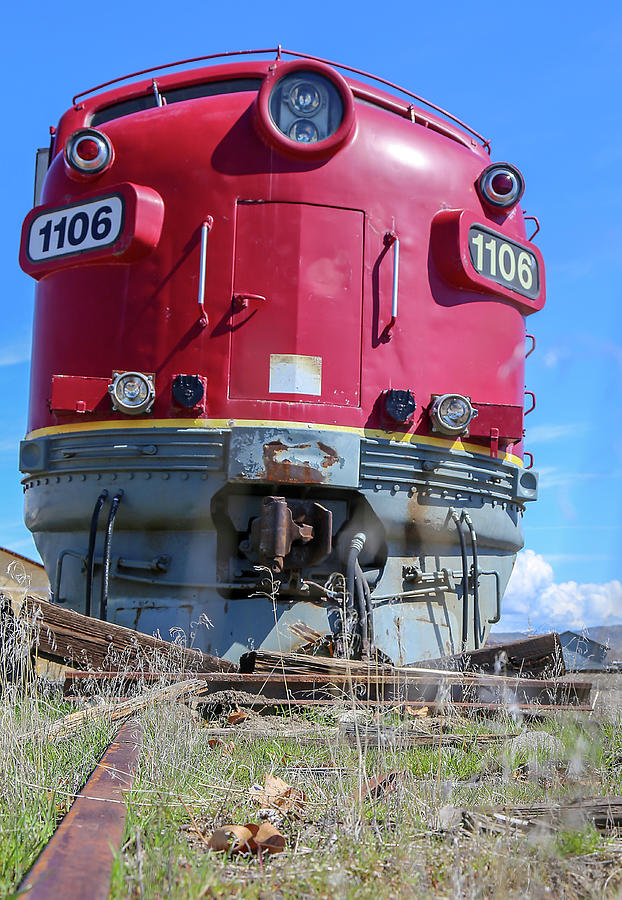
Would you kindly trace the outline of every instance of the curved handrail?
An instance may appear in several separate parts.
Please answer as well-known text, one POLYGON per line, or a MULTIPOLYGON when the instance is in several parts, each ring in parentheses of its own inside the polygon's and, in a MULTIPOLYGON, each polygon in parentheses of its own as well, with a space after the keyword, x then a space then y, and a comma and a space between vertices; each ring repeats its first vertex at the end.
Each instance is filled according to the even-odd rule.
POLYGON ((319 62, 369 79, 404 94, 429 108, 462 128, 479 140, 484 148, 490 153, 490 142, 463 121, 443 108, 397 84, 368 72, 360 69, 312 55, 288 50, 278 45, 278 47, 247 50, 227 51, 219 53, 189 58, 174 62, 151 67, 109 80, 77 94, 72 98, 72 102, 75 107, 79 99, 103 89, 127 80, 159 71, 200 62, 237 56, 243 56, 265 54, 276 54, 276 60, 281 59, 282 55, 319 62))

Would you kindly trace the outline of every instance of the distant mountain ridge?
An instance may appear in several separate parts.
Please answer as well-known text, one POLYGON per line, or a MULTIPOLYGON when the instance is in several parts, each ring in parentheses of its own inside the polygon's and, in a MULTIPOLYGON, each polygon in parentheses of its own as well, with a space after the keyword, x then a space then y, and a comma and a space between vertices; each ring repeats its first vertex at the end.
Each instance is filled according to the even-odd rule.
MULTIPOLYGON (((610 649, 610 653, 609 658, 613 657, 622 659, 622 625, 612 625, 608 626, 602 625, 583 630, 566 628, 560 629, 560 633, 567 630, 574 631, 579 634, 585 634, 588 638, 604 645, 610 649)), ((530 635, 525 632, 494 632, 489 637, 487 641, 487 645, 497 645, 523 639, 530 635)))

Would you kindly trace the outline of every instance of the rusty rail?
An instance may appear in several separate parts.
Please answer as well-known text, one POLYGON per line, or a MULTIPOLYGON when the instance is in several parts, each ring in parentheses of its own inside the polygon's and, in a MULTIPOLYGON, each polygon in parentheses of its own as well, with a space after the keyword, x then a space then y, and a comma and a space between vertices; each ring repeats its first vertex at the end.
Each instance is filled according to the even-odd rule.
POLYGON ((123 725, 110 744, 79 795, 19 887, 18 894, 25 893, 29 900, 106 900, 109 894, 110 878, 115 852, 121 843, 127 811, 123 793, 132 786, 134 769, 142 743, 142 727, 132 720, 123 725))
MULTIPOLYGON (((403 669, 394 675, 383 674, 347 675, 341 673, 319 674, 256 673, 252 674, 230 673, 196 673, 195 678, 206 685, 202 700, 209 702, 210 693, 226 690, 237 690, 261 696, 263 700, 298 701, 312 705, 310 701, 324 700, 334 702, 349 697, 359 701, 367 700, 388 703, 410 703, 420 701, 425 703, 485 705, 493 703, 500 707, 525 704, 529 706, 536 704, 546 707, 578 706, 589 704, 592 684, 587 682, 491 675, 473 673, 412 671, 403 669)), ((65 696, 80 692, 91 685, 115 678, 111 673, 72 672, 66 675, 65 696)), ((134 678, 130 675, 116 682, 119 689, 149 681, 149 676, 138 675, 134 678)))

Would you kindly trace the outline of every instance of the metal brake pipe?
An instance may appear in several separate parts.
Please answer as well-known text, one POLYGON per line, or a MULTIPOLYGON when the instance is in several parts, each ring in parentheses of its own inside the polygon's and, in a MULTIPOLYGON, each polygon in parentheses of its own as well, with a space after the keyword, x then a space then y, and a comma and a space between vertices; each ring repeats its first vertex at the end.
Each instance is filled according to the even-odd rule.
POLYGON ((488 619, 488 624, 496 624, 500 621, 501 615, 501 592, 500 577, 498 572, 494 570, 488 571, 480 570, 479 574, 483 576, 494 576, 496 584, 496 612, 493 618, 488 619))
POLYGON ((462 561, 462 577, 463 599, 462 632, 462 650, 465 651, 468 641, 468 602, 469 598, 468 581, 468 563, 465 538, 459 516, 455 509, 451 508, 449 510, 451 517, 455 524, 458 532, 462 561))
MULTIPOLYGON (((346 564, 346 597, 345 601, 347 610, 354 610, 355 602, 358 598, 355 592, 355 576, 358 557, 366 541, 366 537, 365 533, 360 532, 355 534, 351 541, 346 564)), ((362 628, 365 612, 363 607, 363 617, 361 618, 359 610, 359 621, 362 628)))
POLYGON ((474 614, 474 637, 475 649, 479 649, 483 637, 483 633, 480 629, 479 589, 479 573, 477 543, 477 535, 469 514, 464 514, 464 521, 469 529, 471 541, 473 562, 472 564, 473 574, 473 592, 474 614))
POLYGON ((117 511, 124 493, 122 488, 115 495, 112 501, 107 523, 105 535, 102 565, 100 606, 100 618, 103 622, 107 620, 108 588, 110 569, 110 556, 112 535, 114 527, 114 523, 117 511))
POLYGON ((94 573, 94 554, 99 516, 104 503, 108 496, 108 490, 103 490, 99 495, 97 499, 93 511, 90 526, 86 568, 85 615, 92 616, 92 592, 94 573))
POLYGON ((62 570, 65 557, 69 556, 79 560, 84 567, 85 563, 85 559, 82 553, 68 549, 65 549, 59 553, 57 560, 55 580, 54 590, 52 594, 52 601, 56 603, 62 602, 60 599, 60 591, 62 575, 62 570))

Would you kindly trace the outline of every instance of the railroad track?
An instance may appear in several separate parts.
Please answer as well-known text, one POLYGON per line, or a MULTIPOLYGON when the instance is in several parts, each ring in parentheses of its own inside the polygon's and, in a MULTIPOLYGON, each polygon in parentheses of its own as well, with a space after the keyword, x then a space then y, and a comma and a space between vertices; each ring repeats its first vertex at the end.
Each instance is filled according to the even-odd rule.
POLYGON ((106 900, 109 894, 110 879, 115 853, 121 843, 127 812, 125 793, 132 787, 134 770, 142 744, 142 729, 139 723, 133 720, 123 724, 109 745, 82 790, 19 887, 18 896, 23 892, 31 900, 106 900))
MULTIPOLYGON (((143 688, 141 697, 102 704, 102 715, 115 716, 115 709, 127 716, 160 699, 178 699, 184 693, 200 694, 204 703, 228 693, 234 705, 251 707, 260 712, 287 707, 291 713, 306 708, 335 706, 344 702, 364 709, 395 708, 416 710, 428 705, 430 713, 472 710, 495 713, 517 709, 530 714, 567 709, 590 710, 590 683, 446 672, 406 673, 402 669, 398 676, 381 673, 353 674, 221 673, 195 674, 194 679, 163 687, 144 687, 162 676, 126 674, 119 685, 119 673, 71 672, 66 676, 65 695, 77 697, 86 686, 114 680, 117 691, 126 687, 143 688)), ((142 728, 134 718, 122 725, 61 823, 18 889, 36 900, 101 900, 108 897, 113 860, 122 840, 127 812, 125 794, 132 786, 135 766, 142 744, 142 728)), ((98 707, 68 715, 64 721, 74 725, 74 718, 98 716, 98 707)))

